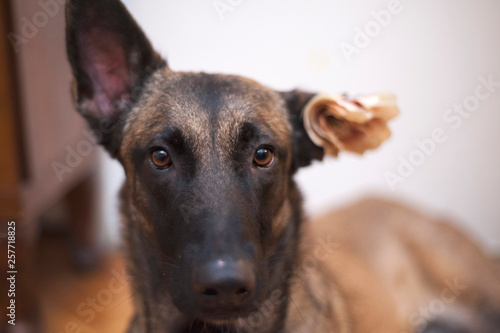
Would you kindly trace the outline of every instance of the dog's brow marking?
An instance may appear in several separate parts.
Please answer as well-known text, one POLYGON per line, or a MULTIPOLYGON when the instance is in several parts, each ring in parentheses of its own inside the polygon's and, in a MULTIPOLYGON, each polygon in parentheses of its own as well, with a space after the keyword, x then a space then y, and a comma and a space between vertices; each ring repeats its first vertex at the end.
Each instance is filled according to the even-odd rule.
POLYGON ((242 105, 234 105, 228 104, 220 112, 217 119, 217 130, 216 147, 218 155, 224 158, 228 158, 235 147, 241 129, 241 125, 248 119, 248 114, 249 112, 246 107, 242 107, 242 105))

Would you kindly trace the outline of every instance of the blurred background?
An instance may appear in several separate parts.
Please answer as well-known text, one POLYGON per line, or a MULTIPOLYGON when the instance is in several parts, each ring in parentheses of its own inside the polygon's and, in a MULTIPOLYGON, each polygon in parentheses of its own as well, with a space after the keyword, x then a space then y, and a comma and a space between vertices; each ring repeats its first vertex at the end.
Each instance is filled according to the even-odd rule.
MULTIPOLYGON (((500 255, 500 99, 500 46, 498 42, 500 3, 496 0, 471 1, 431 0, 310 1, 286 0, 194 0, 190 1, 124 0, 126 5, 173 70, 213 72, 244 75, 277 90, 301 89, 316 92, 372 93, 390 91, 398 96, 401 115, 391 125, 393 136, 379 149, 361 156, 342 154, 337 159, 329 158, 299 172, 296 178, 304 194, 307 214, 312 217, 366 196, 381 196, 403 202, 430 216, 443 217, 463 229, 490 254, 500 255)), ((92 144, 84 123, 74 110, 70 96, 71 75, 65 57, 63 0, 6 0, 1 3, 0 102, 1 117, 0 214, 3 221, 16 220, 26 268, 20 272, 26 284, 45 284, 47 293, 42 296, 42 316, 36 303, 20 310, 29 318, 49 317, 47 332, 73 332, 70 319, 60 320, 46 312, 66 313, 76 325, 93 331, 114 332, 116 328, 103 328, 111 315, 126 319, 130 313, 128 289, 113 298, 103 313, 81 315, 73 310, 85 300, 73 295, 74 286, 83 286, 88 294, 95 295, 124 268, 120 257, 101 255, 119 249, 120 233, 117 194, 124 177, 121 166, 92 144), (67 289, 62 283, 71 280, 67 289)), ((4 251, 6 228, 2 222, 0 245, 4 251)))

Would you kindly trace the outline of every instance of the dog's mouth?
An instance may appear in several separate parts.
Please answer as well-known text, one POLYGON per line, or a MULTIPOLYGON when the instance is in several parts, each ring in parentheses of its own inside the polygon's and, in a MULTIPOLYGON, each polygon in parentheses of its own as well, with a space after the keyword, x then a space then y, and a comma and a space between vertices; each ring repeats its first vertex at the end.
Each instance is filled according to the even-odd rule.
POLYGON ((237 326, 237 320, 214 320, 216 319, 208 320, 200 319, 196 319, 186 324, 185 329, 182 330, 182 332, 197 332, 195 333, 204 332, 220 332, 227 333, 238 332, 237 326))
POLYGON ((197 305, 190 309, 191 311, 184 312, 184 314, 190 329, 185 332, 202 332, 205 330, 207 332, 223 332, 227 333, 239 331, 235 329, 248 322, 250 316, 258 310, 255 301, 243 307, 200 307, 197 305), (194 328, 199 327, 199 331, 194 328))
POLYGON ((205 312, 198 315, 194 318, 188 319, 189 317, 185 320, 183 328, 180 332, 198 333, 201 332, 223 332, 225 333, 238 332, 239 322, 243 319, 238 312, 205 312))
POLYGON ((247 306, 243 308, 207 308, 199 309, 198 313, 195 316, 196 319, 205 323, 209 323, 218 326, 230 326, 247 317, 252 312, 253 308, 252 306, 247 306))
MULTIPOLYGON (((182 302, 177 299, 178 303, 176 305, 178 311, 183 314, 188 321, 212 325, 216 327, 236 327, 240 321, 244 320, 252 313, 257 310, 256 305, 258 301, 253 297, 249 297, 250 299, 247 304, 241 306, 226 304, 200 304, 191 300, 185 299, 182 302)), ((232 330, 227 330, 224 332, 232 332, 232 330)))
POLYGON ((229 325, 235 323, 238 319, 242 317, 238 312, 226 312, 222 313, 215 312, 211 313, 207 313, 200 316, 199 320, 216 325, 229 325))

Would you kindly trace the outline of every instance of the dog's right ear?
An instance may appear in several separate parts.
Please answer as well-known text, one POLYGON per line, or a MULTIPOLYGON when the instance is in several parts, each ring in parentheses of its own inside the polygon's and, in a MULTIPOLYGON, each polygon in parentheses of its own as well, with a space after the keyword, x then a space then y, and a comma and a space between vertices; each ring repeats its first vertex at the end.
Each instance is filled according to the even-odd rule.
POLYGON ((98 135, 102 138, 102 143, 112 156, 116 156, 120 141, 120 129, 123 118, 140 95, 145 81, 155 70, 166 66, 166 62, 155 52, 147 38, 122 3, 118 0, 68 0, 66 7, 66 30, 67 52, 75 80, 74 93, 79 112, 86 118, 93 129, 99 131, 98 135))
POLYGON ((362 154, 367 150, 378 148, 383 142, 389 138, 391 133, 387 123, 399 114, 395 96, 391 94, 381 94, 363 95, 353 98, 332 94, 312 94, 296 90, 289 92, 281 93, 287 107, 292 128, 292 144, 294 169, 311 164, 312 160, 321 160, 325 154, 336 157, 340 151, 347 151, 362 154))
POLYGON ((285 103, 292 128, 292 159, 294 172, 301 167, 309 166, 313 160, 322 160, 325 153, 323 148, 315 144, 310 138, 305 128, 303 113, 305 106, 314 98, 315 94, 301 91, 299 89, 287 92, 282 92, 280 93, 285 103))

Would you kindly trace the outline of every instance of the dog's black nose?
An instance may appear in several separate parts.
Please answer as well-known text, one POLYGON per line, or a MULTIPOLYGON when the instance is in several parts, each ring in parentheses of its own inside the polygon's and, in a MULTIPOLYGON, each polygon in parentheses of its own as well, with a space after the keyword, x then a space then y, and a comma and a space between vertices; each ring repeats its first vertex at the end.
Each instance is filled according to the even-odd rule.
POLYGON ((252 299, 255 286, 255 274, 252 263, 244 260, 214 260, 200 267, 195 274, 193 282, 193 288, 199 301, 199 305, 203 308, 215 311, 233 311, 243 307, 249 303, 252 299))

